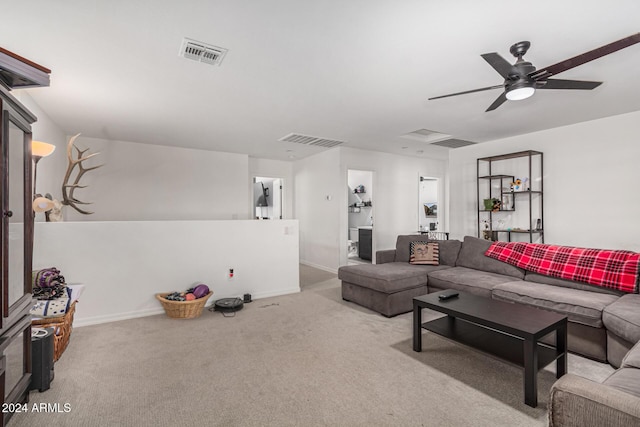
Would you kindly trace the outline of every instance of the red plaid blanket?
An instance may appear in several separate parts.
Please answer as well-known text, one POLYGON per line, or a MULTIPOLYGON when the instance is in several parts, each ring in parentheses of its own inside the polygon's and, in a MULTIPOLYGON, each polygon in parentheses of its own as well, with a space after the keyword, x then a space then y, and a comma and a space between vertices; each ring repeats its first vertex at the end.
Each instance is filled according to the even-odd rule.
POLYGON ((640 267, 640 254, 630 251, 594 249, 519 242, 494 242, 485 253, 485 255, 530 271, 550 276, 582 282, 630 293, 638 291, 638 275, 640 267))

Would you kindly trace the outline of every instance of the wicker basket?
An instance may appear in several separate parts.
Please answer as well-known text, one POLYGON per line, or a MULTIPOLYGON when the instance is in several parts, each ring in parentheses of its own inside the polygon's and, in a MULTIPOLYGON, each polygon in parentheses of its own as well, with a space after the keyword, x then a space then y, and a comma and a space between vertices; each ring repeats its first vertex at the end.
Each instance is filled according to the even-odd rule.
POLYGON ((210 291, 208 294, 203 297, 189 301, 176 301, 168 300, 164 297, 171 293, 162 293, 156 294, 156 298, 160 301, 168 317, 173 318, 187 319, 196 318, 200 316, 207 301, 213 292, 210 291))
POLYGON ((72 325, 75 311, 76 301, 74 301, 65 315, 61 317, 51 318, 47 318, 32 320, 32 326, 43 328, 54 328, 54 362, 57 362, 67 347, 72 330, 72 325))

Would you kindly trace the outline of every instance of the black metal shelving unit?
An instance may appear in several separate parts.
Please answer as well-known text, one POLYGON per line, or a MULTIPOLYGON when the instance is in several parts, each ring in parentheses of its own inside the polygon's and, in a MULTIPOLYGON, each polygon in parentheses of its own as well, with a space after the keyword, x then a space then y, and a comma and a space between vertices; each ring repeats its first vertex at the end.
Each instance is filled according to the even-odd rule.
POLYGON ((487 231, 492 240, 501 240, 504 235, 507 241, 512 241, 512 234, 528 234, 530 243, 538 239, 544 244, 543 187, 543 152, 527 150, 508 154, 477 158, 477 196, 478 210, 477 215, 478 237, 483 237, 483 232, 487 231), (511 160, 519 158, 528 158, 528 188, 521 191, 505 191, 505 183, 512 183, 515 179, 515 175, 494 173, 494 163, 511 160), (516 228, 494 229, 494 218, 506 212, 515 212, 518 205, 523 206, 526 202, 528 210, 528 227, 524 229, 516 228), (502 203, 500 210, 484 209, 483 199, 499 198, 502 203), (534 161, 539 161, 539 175, 534 188, 533 184, 534 180, 532 176, 534 161), (540 222, 540 226, 534 228, 533 224, 535 203, 539 203, 538 209, 540 222), (488 219, 489 229, 482 229, 482 219, 488 219), (488 170, 487 174, 481 174, 481 170, 488 170), (497 191, 494 190, 494 184, 498 182, 497 191), (505 205, 506 200, 510 201, 511 206, 505 205))

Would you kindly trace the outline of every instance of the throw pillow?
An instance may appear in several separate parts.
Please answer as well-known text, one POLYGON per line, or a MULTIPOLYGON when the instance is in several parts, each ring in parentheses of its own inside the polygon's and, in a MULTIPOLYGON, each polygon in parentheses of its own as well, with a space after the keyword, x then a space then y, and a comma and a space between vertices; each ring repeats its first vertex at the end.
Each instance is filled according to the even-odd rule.
POLYGON ((410 243, 410 264, 431 265, 439 265, 439 246, 438 242, 433 242, 415 241, 410 243))

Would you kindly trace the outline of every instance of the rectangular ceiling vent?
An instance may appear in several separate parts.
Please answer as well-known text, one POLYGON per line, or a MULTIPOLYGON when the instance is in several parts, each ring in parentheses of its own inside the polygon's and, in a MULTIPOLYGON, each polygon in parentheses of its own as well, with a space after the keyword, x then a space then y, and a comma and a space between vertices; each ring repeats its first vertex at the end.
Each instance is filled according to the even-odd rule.
POLYGON ((179 55, 192 60, 212 65, 220 65, 228 50, 223 48, 211 45, 191 39, 185 38, 184 39, 181 46, 179 55))
POLYGON ((318 146, 328 148, 334 147, 344 143, 344 141, 334 140, 330 139, 311 136, 292 133, 288 135, 279 139, 279 141, 288 142, 307 145, 312 146, 318 146))
POLYGON ((401 137, 420 141, 426 143, 431 143, 442 140, 446 139, 451 138, 451 135, 446 134, 426 129, 419 129, 401 136, 401 137))
POLYGON ((469 141, 458 139, 445 139, 447 140, 436 141, 438 142, 433 142, 432 145, 443 146, 443 147, 452 148, 458 148, 470 145, 473 145, 477 143, 469 141))

